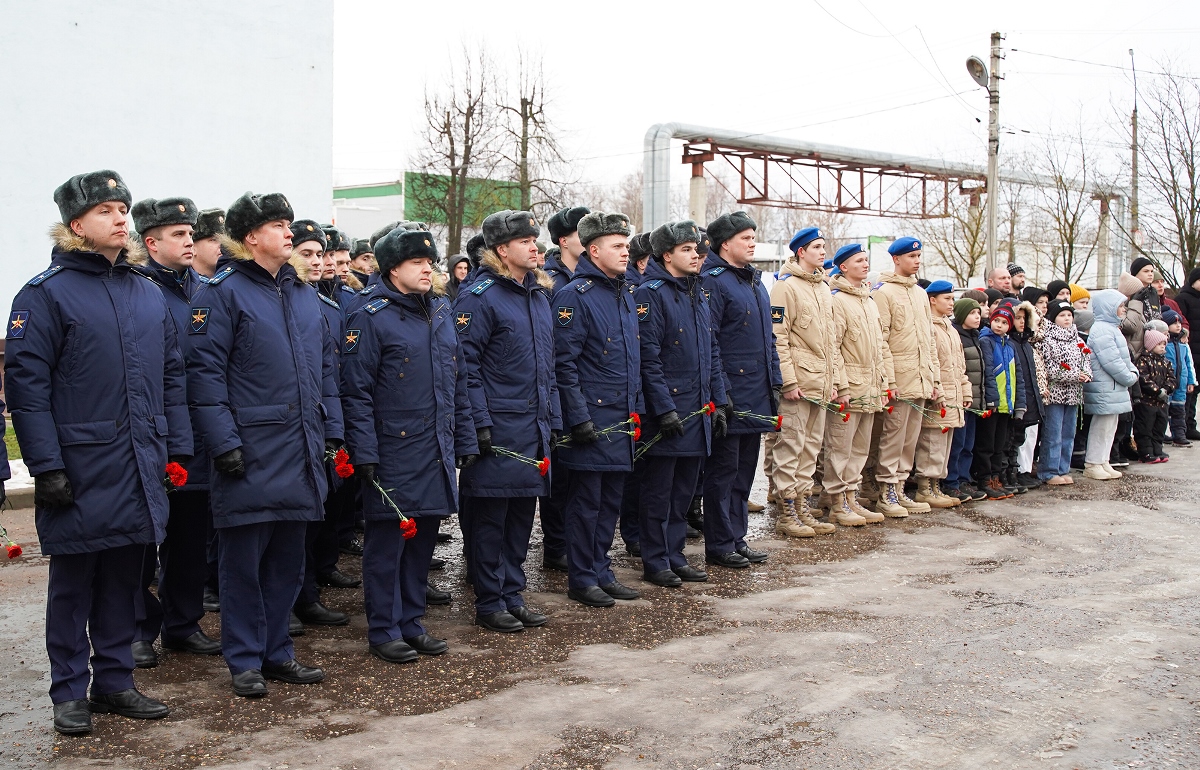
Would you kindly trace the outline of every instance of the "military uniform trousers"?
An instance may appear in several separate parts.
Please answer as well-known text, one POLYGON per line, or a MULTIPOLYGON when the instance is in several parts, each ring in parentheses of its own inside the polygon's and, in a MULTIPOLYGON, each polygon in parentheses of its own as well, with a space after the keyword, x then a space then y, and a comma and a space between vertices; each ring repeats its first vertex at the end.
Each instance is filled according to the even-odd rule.
POLYGON ((203 615, 203 594, 208 572, 207 540, 211 522, 208 492, 201 490, 179 490, 171 493, 168 498, 170 507, 165 539, 161 546, 146 545, 143 562, 142 583, 137 606, 138 630, 134 640, 152 642, 161 634, 166 641, 181 641, 200 630, 199 622, 203 615), (157 573, 159 583, 156 597, 149 589, 157 573))
POLYGON ((687 456, 683 457, 650 455, 642 459, 644 466, 639 493, 639 518, 641 537, 641 557, 644 573, 648 575, 665 570, 678 568, 688 565, 683 553, 686 542, 687 515, 704 460, 702 456, 687 456))
POLYGON ((558 464, 557 451, 553 450, 551 454, 551 467, 555 469, 551 475, 550 496, 538 498, 538 508, 543 538, 543 558, 558 558, 566 555, 565 512, 567 493, 567 486, 570 470, 558 464))
POLYGON ((705 464, 704 481, 704 536, 706 553, 716 557, 746 546, 745 536, 748 530, 748 498, 758 464, 762 435, 757 433, 730 434, 720 439, 713 438, 711 453, 705 464))
POLYGON ((223 656, 232 674, 261 669, 263 663, 282 664, 294 658, 292 641, 288 633, 290 615, 302 582, 304 566, 304 545, 307 523, 302 521, 275 521, 220 528, 218 537, 219 555, 219 588, 222 628, 221 639, 223 656))
POLYGON ((308 605, 319 601, 320 595, 317 583, 317 575, 326 575, 336 570, 339 553, 338 528, 338 518, 343 501, 338 495, 343 491, 340 487, 336 492, 330 494, 324 503, 325 517, 322 521, 307 522, 305 541, 305 565, 301 589, 296 602, 297 606, 308 605))
POLYGON ((947 477, 950 453, 955 429, 943 433, 941 427, 925 426, 921 429, 916 452, 915 465, 917 476, 935 479, 943 479, 947 477))
POLYGON ((877 413, 848 411, 850 419, 844 422, 840 413, 826 412, 826 424, 824 442, 825 457, 823 487, 830 496, 846 492, 855 492, 861 484, 862 472, 870 452, 872 431, 877 413))
MULTIPOLYGON (((884 411, 876 424, 882 423, 877 452, 877 460, 875 465, 876 479, 881 484, 897 484, 905 481, 913 465, 923 419, 920 411, 907 403, 897 400, 891 413, 884 411)), ((924 407, 926 402, 921 399, 914 399, 913 403, 920 407, 924 407)))
POLYGON ((524 568, 533 527, 535 507, 538 497, 472 497, 463 499, 462 507, 469 508, 471 519, 471 561, 476 613, 489 614, 524 606, 524 598, 520 595, 527 585, 524 568))
MULTIPOLYGON (((644 457, 635 460, 632 472, 627 475, 623 492, 619 524, 619 530, 626 545, 640 543, 641 538, 639 497, 643 479, 645 475, 646 461, 644 457)), ((641 445, 635 444, 635 451, 641 445)))
POLYGON ((46 642, 51 674, 50 696, 54 703, 87 698, 90 677, 92 694, 110 694, 134 687, 131 645, 136 633, 135 604, 146 545, 132 544, 105 550, 79 554, 51 555, 49 565, 46 617, 46 642), (89 678, 89 648, 92 673, 89 678))
POLYGON ((407 541, 403 537, 397 519, 365 520, 363 575, 369 645, 376 646, 401 638, 410 638, 426 633, 421 620, 425 616, 429 565, 436 546, 441 517, 413 517, 417 530, 416 535, 407 541))
POLYGON ((826 411, 820 406, 805 400, 791 401, 784 399, 780 405, 780 413, 783 417, 781 428, 772 448, 773 484, 779 499, 792 500, 804 499, 813 487, 813 478, 825 431, 826 411))
POLYGON ((624 484, 628 471, 592 471, 572 469, 569 474, 567 503, 565 508, 568 570, 568 584, 570 588, 583 588, 610 584, 616 580, 609 555, 619 517, 624 484))

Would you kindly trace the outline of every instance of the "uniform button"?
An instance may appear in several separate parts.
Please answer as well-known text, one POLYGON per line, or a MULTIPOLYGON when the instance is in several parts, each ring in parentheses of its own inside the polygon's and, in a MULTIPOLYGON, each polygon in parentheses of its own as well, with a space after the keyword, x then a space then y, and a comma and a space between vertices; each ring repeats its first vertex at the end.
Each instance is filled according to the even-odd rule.
POLYGON ((407 356, 405 359, 404 357, 404 362, 409 362, 409 358, 407 356))
POLYGON ((608 354, 608 352, 607 350, 603 350, 603 354, 606 355, 608 354))
POLYGON ((452 356, 452 361, 456 361, 456 355, 454 356, 452 356))
POLYGON ((402 437, 406 436, 406 432, 405 431, 401 431, 400 436, 401 434, 401 438, 402 437))
POLYGON ((677 340, 673 343, 676 345, 679 345, 681 341, 677 340))
POLYGON ((748 326, 748 322, 744 322, 743 325, 744 326, 748 326))
POLYGON ((683 328, 680 328, 679 331, 680 332, 682 333, 684 330, 683 328))
POLYGON ((597 403, 599 404, 603 404, 602 399, 597 399, 597 403))
POLYGON ((400 379, 404 378, 404 373, 400 373, 398 376, 400 379))
POLYGON ((739 369, 739 373, 744 373, 744 369, 739 369))
POLYGON ((677 393, 678 391, 678 389, 673 387, 672 392, 677 393))

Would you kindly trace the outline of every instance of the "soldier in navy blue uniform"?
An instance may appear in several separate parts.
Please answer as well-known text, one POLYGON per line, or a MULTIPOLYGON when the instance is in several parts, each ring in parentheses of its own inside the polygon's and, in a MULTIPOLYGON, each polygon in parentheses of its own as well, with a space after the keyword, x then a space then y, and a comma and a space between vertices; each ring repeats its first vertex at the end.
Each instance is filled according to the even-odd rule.
MULTIPOLYGON (((187 468, 187 484, 169 494, 170 511, 163 543, 157 548, 148 545, 145 555, 138 630, 132 649, 135 664, 141 668, 153 667, 159 662, 152 643, 160 634, 165 648, 205 655, 220 654, 220 643, 204 634, 198 623, 204 614, 203 595, 207 564, 206 544, 211 521, 207 491, 209 459, 197 439, 187 468), (158 571, 157 598, 149 589, 158 571)), ((193 231, 199 213, 194 203, 186 198, 168 198, 160 200, 146 199, 135 204, 131 212, 143 247, 128 257, 135 270, 157 284, 166 301, 183 354, 187 355, 191 297, 201 280, 191 267, 194 257, 193 231)))
POLYGON ((634 445, 630 415, 642 412, 640 357, 636 303, 624 278, 628 263, 629 220, 625 215, 593 212, 579 220, 578 237, 586 251, 579 262, 574 279, 554 296, 556 371, 564 424, 570 426, 570 442, 559 449, 559 463, 569 470, 565 518, 566 524, 569 597, 590 606, 612 606, 614 599, 637 599, 641 593, 616 581, 608 554, 618 522, 624 479, 632 469, 634 445))
POLYGON ((709 403, 724 406, 727 401, 709 303, 699 282, 704 258, 696 249, 700 236, 696 223, 687 220, 660 225, 651 236, 652 257, 636 295, 639 322, 643 389, 647 412, 643 422, 643 440, 662 434, 647 450, 639 495, 641 551, 645 580, 663 587, 680 587, 683 581, 698 582, 708 580, 705 571, 689 566, 683 554, 686 538, 686 518, 704 459, 710 452, 713 440, 726 437, 727 409, 696 415, 709 403))
MULTIPOLYGON (((639 520, 639 496, 646 463, 644 457, 635 461, 633 470, 626 479, 623 495, 619 523, 619 529, 627 552, 633 556, 641 556, 639 520)), ((625 275, 626 281, 634 291, 641 284, 651 256, 650 233, 637 233, 629 238, 629 262, 625 275)), ((642 439, 649 439, 648 434, 642 439)))
POLYGON ((399 664, 415 660, 418 654, 437 655, 449 649, 445 641, 429 635, 420 620, 425 615, 428 569, 437 540, 438 521, 457 510, 455 467, 466 468, 478 459, 478 448, 469 411, 462 350, 440 277, 434 288, 432 266, 438 255, 431 233, 397 228, 377 242, 374 251, 380 277, 374 298, 350 316, 343 344, 343 395, 349 452, 363 483, 366 523, 363 568, 370 653, 385 661, 399 664), (404 515, 416 523, 415 537, 405 540, 398 516, 375 485, 383 489, 404 515))
POLYGON ((343 293, 356 293, 364 289, 369 279, 370 272, 375 268, 374 262, 373 247, 369 239, 356 239, 349 254, 350 258, 345 271, 342 275, 345 287, 343 293))
MULTIPOLYGON (((551 280, 555 294, 572 280, 583 250, 578 234, 578 222, 591 211, 585 206, 562 208, 546 222, 553 248, 547 251, 543 269, 551 280)), ((548 495, 539 498, 538 508, 543 534, 543 568, 567 572, 565 521, 564 517, 569 473, 566 467, 557 463, 557 449, 551 453, 552 465, 558 469, 552 476, 551 489, 548 495)))
POLYGON ((782 378, 772 327, 770 299, 761 281, 761 272, 752 266, 757 225, 746 213, 739 211, 716 218, 706 230, 712 244, 702 273, 704 289, 708 295, 724 373, 726 394, 732 406, 728 410, 728 436, 714 440, 711 454, 704 467, 704 532, 707 563, 739 569, 766 559, 767 553, 750 548, 744 539, 748 529, 748 499, 758 461, 762 433, 774 430, 774 424, 759 418, 736 416, 733 412, 747 412, 768 417, 777 415, 782 378))
POLYGON ((36 524, 42 552, 49 556, 46 629, 55 729, 64 735, 90 732, 92 712, 158 719, 167 715, 167 706, 135 690, 131 649, 136 629, 135 602, 146 547, 164 539, 169 507, 164 481, 167 458, 186 459, 194 449, 187 409, 182 357, 171 316, 159 288, 133 272, 128 259, 130 193, 116 172, 105 170, 74 176, 54 192, 62 222, 55 225, 51 266, 26 284, 15 296, 7 329, 5 387, 16 435, 33 482, 36 524))
MULTIPOLYGON (((488 216, 482 224, 487 246, 471 287, 462 291, 455 304, 455 320, 463 346, 468 390, 482 457, 478 464, 462 473, 463 504, 460 513, 475 596, 476 623, 493 631, 512 632, 544 624, 547 617, 528 608, 520 592, 527 586, 524 571, 537 498, 549 494, 549 478, 534 465, 490 451, 496 446, 533 460, 547 457, 562 424, 554 366, 554 336, 550 305, 551 279, 536 267, 538 226, 530 212, 505 210, 488 216)), ((551 462, 549 474, 558 473, 551 462)))
POLYGON ((321 520, 327 488, 324 457, 341 446, 342 424, 336 357, 318 296, 299 280, 291 264, 293 211, 283 194, 245 194, 230 207, 226 218, 228 256, 222 257, 217 274, 194 294, 188 333, 194 337, 187 366, 189 404, 216 471, 209 480, 214 523, 218 530, 222 647, 235 694, 251 698, 267 694, 265 677, 296 684, 316 683, 325 677, 322 670, 296 662, 288 627, 290 612, 302 584, 306 522, 321 520))

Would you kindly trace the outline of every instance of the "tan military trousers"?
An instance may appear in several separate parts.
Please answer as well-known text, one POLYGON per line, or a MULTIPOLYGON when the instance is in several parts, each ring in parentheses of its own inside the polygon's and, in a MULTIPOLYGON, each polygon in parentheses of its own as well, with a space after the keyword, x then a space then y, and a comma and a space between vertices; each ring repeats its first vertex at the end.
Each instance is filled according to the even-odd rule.
POLYGON ((813 486, 813 476, 824 436, 826 411, 819 406, 805 400, 789 401, 785 399, 780 406, 783 423, 772 448, 772 479, 779 499, 801 499, 808 494, 813 486))
POLYGON ((942 480, 947 477, 949 457, 954 428, 944 433, 941 428, 925 426, 921 429, 916 451, 915 467, 918 476, 942 480))
MULTIPOLYGON (((902 401, 896 401, 894 410, 890 414, 884 411, 879 422, 882 422, 877 452, 876 478, 879 483, 895 484, 904 482, 913 466, 918 441, 921 433, 922 416, 919 410, 902 401)), ((924 406, 925 400, 913 400, 919 406, 924 406)))
POLYGON ((830 496, 856 490, 860 484, 862 471, 867 461, 870 450, 872 430, 876 417, 875 413, 848 412, 850 419, 843 422, 841 414, 826 412, 826 422, 824 442, 825 457, 823 487, 830 496))

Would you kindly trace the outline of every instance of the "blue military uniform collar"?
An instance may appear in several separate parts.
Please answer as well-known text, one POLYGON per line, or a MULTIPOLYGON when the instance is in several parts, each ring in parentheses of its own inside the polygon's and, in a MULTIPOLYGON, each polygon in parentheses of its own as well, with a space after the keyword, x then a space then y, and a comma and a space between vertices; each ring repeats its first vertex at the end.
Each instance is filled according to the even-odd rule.
POLYGON ((97 252, 87 251, 66 251, 55 247, 52 252, 51 266, 58 266, 62 268, 95 275, 99 275, 110 272, 114 268, 120 268, 126 270, 131 268, 127 260, 128 252, 123 250, 120 254, 115 264, 110 262, 105 256, 97 252))
POLYGON ((610 278, 602 271, 585 255, 581 255, 573 279, 588 278, 597 283, 601 283, 610 287, 619 292, 625 284, 624 274, 615 278, 610 278))
POLYGON ((679 278, 672 275, 659 261, 652 257, 643 276, 643 285, 653 280, 659 280, 673 285, 682 292, 689 293, 694 289, 699 281, 699 276, 686 276, 679 278))
POLYGON ((217 264, 217 271, 218 275, 224 267, 231 267, 257 283, 274 287, 282 286, 286 283, 297 281, 297 275, 294 268, 289 264, 285 263, 274 277, 265 269, 252 260, 238 259, 222 255, 217 264))
POLYGON ((758 269, 751 266, 745 267, 736 267, 720 257, 717 253, 710 249, 709 253, 702 269, 702 274, 708 271, 719 267, 724 268, 747 282, 752 283, 756 281, 761 273, 758 269))

